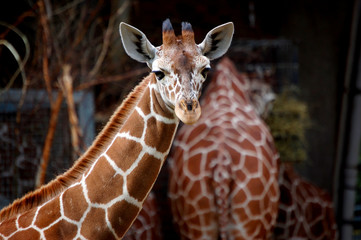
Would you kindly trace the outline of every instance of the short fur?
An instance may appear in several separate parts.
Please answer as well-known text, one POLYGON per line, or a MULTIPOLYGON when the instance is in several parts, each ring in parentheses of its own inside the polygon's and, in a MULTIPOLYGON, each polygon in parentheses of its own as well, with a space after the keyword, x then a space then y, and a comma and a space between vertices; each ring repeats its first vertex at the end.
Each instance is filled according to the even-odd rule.
POLYGON ((172 45, 176 42, 176 38, 174 30, 171 23, 169 19, 166 19, 163 23, 162 27, 163 37, 163 46, 172 45))
POLYGON ((194 33, 191 24, 187 22, 182 22, 182 39, 184 43, 189 45, 191 46, 195 46, 194 33))
POLYGON ((128 96, 118 108, 112 116, 110 120, 95 140, 92 145, 75 163, 67 172, 59 176, 46 185, 37 190, 29 193, 23 197, 14 201, 14 202, 0 211, 0 222, 31 209, 32 208, 40 205, 59 194, 66 188, 74 183, 94 162, 101 153, 104 147, 108 145, 111 140, 123 125, 127 118, 138 102, 143 94, 150 80, 155 75, 151 74, 143 80, 128 96))

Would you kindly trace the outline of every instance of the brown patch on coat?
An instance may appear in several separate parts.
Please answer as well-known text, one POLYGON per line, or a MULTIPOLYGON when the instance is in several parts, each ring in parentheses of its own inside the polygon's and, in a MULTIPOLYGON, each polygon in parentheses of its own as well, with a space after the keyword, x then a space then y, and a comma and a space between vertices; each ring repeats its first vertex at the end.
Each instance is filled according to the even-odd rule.
POLYGON ((40 239, 40 233, 34 229, 32 228, 29 229, 20 231, 19 231, 12 236, 9 240, 26 239, 40 239))
POLYGON ((144 119, 140 116, 138 112, 134 111, 133 114, 130 115, 128 121, 133 124, 125 124, 123 128, 122 127, 122 132, 129 132, 130 135, 134 137, 141 138, 142 135, 144 130, 144 119))
POLYGON ((92 174, 87 177, 85 181, 88 188, 88 195, 89 199, 92 203, 96 203, 105 204, 124 193, 123 192, 123 177, 117 173, 110 165, 105 158, 106 157, 101 157, 98 161, 94 167, 92 174), (100 174, 94 174, 98 172, 100 174), (108 190, 111 189, 111 191, 108 190))
POLYGON ((139 163, 137 167, 133 170, 131 174, 127 176, 127 186, 129 193, 129 195, 133 197, 139 201, 143 201, 147 195, 151 188, 161 168, 162 164, 161 160, 158 159, 148 154, 145 154, 142 159, 139 163))
POLYGON ((77 185, 73 187, 66 190, 63 195, 63 203, 64 215, 69 218, 75 221, 79 221, 82 217, 88 206, 88 205, 84 196, 83 190, 81 185, 77 185), (72 196, 72 198, 66 196, 72 196))
POLYGON ((19 217, 18 221, 19 227, 24 228, 25 228, 29 227, 32 223, 33 219, 35 215, 35 211, 36 209, 31 210, 33 211, 29 211, 24 214, 23 215, 19 217))
POLYGON ((112 226, 119 238, 123 237, 124 233, 128 230, 132 223, 132 220, 134 220, 140 210, 138 207, 124 200, 121 201, 117 203, 116 203, 109 208, 108 209, 108 219, 111 223, 112 226), (123 210, 123 209, 127 209, 128 210, 121 215, 117 214, 123 210))
POLYGON ((165 153, 169 148, 172 143, 171 139, 172 140, 175 130, 177 126, 174 122, 174 124, 166 124, 162 122, 157 121, 154 117, 148 119, 147 123, 147 127, 144 141, 148 146, 156 148, 157 147, 158 152, 165 153), (152 129, 151 133, 150 129, 152 129), (162 143, 164 144, 159 144, 162 143))
POLYGON ((98 236, 102 239, 113 240, 111 239, 116 239, 113 234, 108 227, 108 226, 105 219, 106 215, 105 214, 105 210, 100 208, 92 208, 88 213, 83 222, 80 232, 86 239, 92 239, 95 237, 93 236, 98 236))
POLYGON ((41 207, 38 213, 36 220, 34 224, 41 229, 46 227, 61 217, 60 210, 60 204, 59 197, 57 197, 49 202, 45 205, 41 207))
POLYGON ((45 239, 72 239, 76 236, 77 232, 77 227, 76 225, 66 221, 67 220, 62 219, 62 220, 53 225, 52 227, 44 231, 45 239))
POLYGON ((0 231, 4 236, 8 236, 17 230, 16 223, 16 217, 13 218, 1 223, 0 226, 0 231))
POLYGON ((141 144, 135 141, 123 138, 118 137, 113 143, 112 145, 106 153, 114 162, 116 158, 117 159, 121 159, 121 161, 116 161, 117 166, 123 170, 124 171, 128 170, 131 167, 135 160, 139 155, 143 148, 141 144))

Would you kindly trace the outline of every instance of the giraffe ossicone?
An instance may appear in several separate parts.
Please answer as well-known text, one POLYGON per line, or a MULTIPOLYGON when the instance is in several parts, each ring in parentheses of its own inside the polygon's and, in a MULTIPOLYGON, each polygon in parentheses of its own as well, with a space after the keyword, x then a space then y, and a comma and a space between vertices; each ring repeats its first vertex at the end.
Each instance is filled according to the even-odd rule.
POLYGON ((180 119, 185 123, 194 123, 199 118, 200 110, 198 99, 211 60, 224 54, 230 45, 233 33, 233 23, 222 25, 210 31, 203 42, 197 46, 194 41, 194 34, 190 24, 184 22, 181 36, 176 37, 168 19, 163 24, 163 44, 155 48, 141 31, 125 23, 120 23, 120 35, 127 54, 134 59, 148 64, 152 71, 128 96, 118 108, 102 131, 97 137, 90 148, 81 156, 69 170, 41 188, 24 196, 0 211, 0 240, 35 239, 121 239, 134 221, 151 189, 168 154, 180 119))

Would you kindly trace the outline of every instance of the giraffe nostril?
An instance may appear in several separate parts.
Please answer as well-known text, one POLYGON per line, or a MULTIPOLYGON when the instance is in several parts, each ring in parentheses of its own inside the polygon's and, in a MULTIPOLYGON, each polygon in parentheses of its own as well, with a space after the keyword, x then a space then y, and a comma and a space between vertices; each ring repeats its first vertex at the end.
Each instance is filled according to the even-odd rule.
POLYGON ((192 110, 193 104, 190 102, 191 103, 187 103, 187 110, 190 111, 192 110))

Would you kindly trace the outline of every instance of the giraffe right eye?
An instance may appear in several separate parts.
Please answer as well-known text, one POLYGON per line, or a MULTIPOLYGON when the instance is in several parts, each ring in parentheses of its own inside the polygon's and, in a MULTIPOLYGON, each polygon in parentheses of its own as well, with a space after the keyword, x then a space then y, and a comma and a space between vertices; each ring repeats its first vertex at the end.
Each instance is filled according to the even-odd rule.
POLYGON ((208 67, 204 68, 201 72, 201 74, 205 80, 207 77, 207 75, 210 70, 210 69, 211 68, 208 67))
POLYGON ((157 80, 162 80, 164 78, 165 74, 161 71, 153 71, 153 72, 156 76, 157 80))

